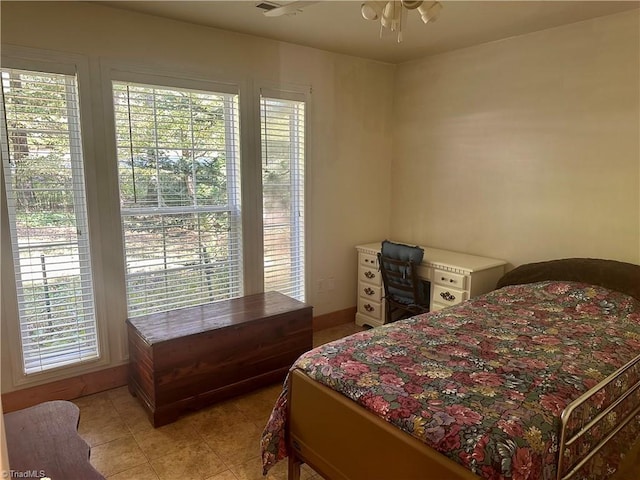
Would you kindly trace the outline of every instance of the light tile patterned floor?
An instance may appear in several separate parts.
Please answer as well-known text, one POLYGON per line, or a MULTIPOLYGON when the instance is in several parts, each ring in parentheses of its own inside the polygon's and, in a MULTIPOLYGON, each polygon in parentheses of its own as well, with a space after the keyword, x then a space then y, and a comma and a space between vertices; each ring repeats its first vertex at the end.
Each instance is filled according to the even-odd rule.
MULTIPOLYGON (((131 396, 126 386, 73 400, 80 408, 79 434, 91 445, 91 464, 110 480, 281 480, 285 480, 287 475, 286 462, 281 462, 271 469, 267 477, 262 476, 259 447, 260 436, 281 388, 280 384, 267 387, 182 417, 174 423, 154 429, 148 420, 137 399, 131 396)), ((345 324, 314 333, 314 346, 363 330, 355 324, 345 324)), ((316 480, 322 478, 304 464, 301 479, 316 480)))

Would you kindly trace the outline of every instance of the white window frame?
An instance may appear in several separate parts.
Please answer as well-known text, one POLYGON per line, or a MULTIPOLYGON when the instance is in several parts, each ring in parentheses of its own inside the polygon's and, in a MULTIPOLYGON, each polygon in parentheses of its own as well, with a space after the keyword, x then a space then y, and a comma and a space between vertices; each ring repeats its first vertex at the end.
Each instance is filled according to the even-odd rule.
MULTIPOLYGON (((308 216, 309 202, 309 177, 308 172, 310 145, 310 129, 311 93, 311 87, 287 84, 276 84, 265 82, 257 86, 254 91, 254 102, 256 110, 256 145, 260 188, 259 209, 258 222, 260 226, 260 250, 261 266, 264 266, 264 238, 263 209, 262 205, 263 199, 262 170, 262 128, 261 101, 262 97, 303 102, 305 106, 304 114, 305 118, 304 143, 305 155, 302 175, 304 179, 303 185, 304 191, 304 207, 303 211, 304 225, 304 233, 297 232, 295 238, 303 238, 304 247, 303 259, 304 265, 303 272, 296 272, 303 278, 304 284, 301 291, 303 301, 308 301, 309 297, 311 272, 309 267, 310 263, 308 259, 310 248, 309 244, 310 232, 308 216)), ((261 288, 264 289, 264 267, 261 268, 261 288)))
MULTIPOLYGON (((43 371, 26 374, 23 367, 19 312, 17 297, 18 292, 11 243, 17 239, 11 237, 9 225, 9 213, 6 195, 4 191, 4 169, 0 169, 2 173, 2 244, 2 346, 3 352, 2 373, 2 387, 5 392, 19 387, 41 384, 101 369, 110 364, 110 354, 108 346, 107 329, 104 312, 105 297, 104 292, 95 287, 102 270, 101 261, 95 251, 95 244, 90 251, 90 261, 92 273, 93 298, 99 356, 93 359, 76 363, 54 367, 43 371)), ((89 63, 85 56, 7 45, 3 45, 2 54, 2 67, 7 68, 56 74, 75 75, 79 108, 80 129, 82 133, 81 150, 76 150, 76 154, 81 153, 83 160, 83 180, 85 187, 85 209, 83 213, 89 229, 80 241, 86 241, 93 244, 92 240, 96 235, 95 223, 91 220, 97 207, 97 201, 92 187, 95 183, 92 148, 93 143, 92 116, 90 96, 89 63)))
MULTIPOLYGON (((202 75, 189 72, 176 78, 175 72, 165 72, 159 69, 124 65, 105 65, 106 74, 102 77, 109 95, 105 94, 105 120, 108 132, 109 156, 113 160, 114 176, 118 179, 117 149, 115 131, 115 113, 113 103, 113 82, 129 82, 143 85, 218 93, 236 94, 240 97, 241 86, 236 82, 221 82, 206 80, 202 75)), ((240 150, 233 152, 240 164, 229 177, 231 181, 240 183, 239 191, 236 198, 237 202, 229 204, 223 211, 230 211, 234 224, 237 225, 240 242, 238 258, 241 281, 238 287, 236 297, 245 294, 246 276, 244 270, 244 247, 247 241, 244 229, 245 222, 243 209, 244 195, 244 184, 242 178, 244 172, 240 156, 243 149, 243 132, 241 99, 236 112, 240 125, 240 137, 237 142, 230 141, 226 142, 228 148, 235 148, 237 144, 240 150), (239 182, 233 175, 240 175, 239 182)), ((124 212, 120 206, 118 184, 118 213, 123 264, 123 292, 127 291, 125 278, 126 274, 125 233, 122 224, 123 215, 130 212, 124 212)), ((132 214, 138 214, 143 213, 143 209, 133 209, 132 214)), ((217 206, 210 211, 222 211, 217 206)), ((125 301, 125 311, 128 311, 128 301, 125 301)), ((153 208, 153 213, 159 213, 159 209, 153 208)))

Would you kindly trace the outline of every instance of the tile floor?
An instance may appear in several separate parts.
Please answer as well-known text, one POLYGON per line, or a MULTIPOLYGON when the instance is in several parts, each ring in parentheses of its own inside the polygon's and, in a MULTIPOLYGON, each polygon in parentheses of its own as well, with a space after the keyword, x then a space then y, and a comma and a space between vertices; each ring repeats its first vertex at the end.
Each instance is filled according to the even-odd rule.
MULTIPOLYGON (((73 400, 80 409, 79 433, 91 447, 91 464, 110 480, 174 480, 285 480, 287 476, 286 462, 281 462, 271 469, 267 477, 262 476, 259 439, 282 385, 276 384, 184 416, 174 423, 154 429, 148 420, 137 399, 131 396, 126 386, 73 400)), ((363 330, 355 324, 345 324, 314 333, 314 346, 363 330)), ((303 480, 322 479, 318 474, 304 464, 301 476, 303 480)))

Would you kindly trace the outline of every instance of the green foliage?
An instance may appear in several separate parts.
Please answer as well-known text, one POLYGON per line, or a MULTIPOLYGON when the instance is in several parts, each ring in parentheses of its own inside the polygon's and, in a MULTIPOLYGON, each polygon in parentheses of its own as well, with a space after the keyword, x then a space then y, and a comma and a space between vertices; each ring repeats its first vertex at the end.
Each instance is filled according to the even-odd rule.
POLYGON ((236 210, 235 174, 237 159, 232 157, 237 127, 232 120, 238 101, 232 96, 162 88, 115 82, 114 97, 119 176, 128 272, 127 284, 129 315, 139 315, 172 306, 188 306, 229 297, 238 289, 239 266, 229 260, 237 234, 231 226, 231 212, 236 210), (215 208, 222 211, 208 212, 200 209, 215 208))
POLYGON ((83 329, 78 330, 77 325, 84 322, 84 310, 77 307, 83 303, 80 275, 70 275, 52 278, 45 282, 28 282, 23 289, 23 294, 26 300, 22 319, 31 319, 23 332, 23 343, 36 342, 40 350, 71 345, 78 342, 74 335, 70 336, 67 332, 79 332, 79 336, 84 333, 83 329))
MULTIPOLYGON (((113 86, 118 175, 126 245, 128 270, 146 273, 128 281, 129 310, 143 309, 150 296, 160 298, 182 297, 185 305, 201 302, 203 297, 224 298, 234 290, 239 272, 228 263, 236 241, 233 224, 238 199, 236 166, 227 162, 237 162, 237 120, 230 112, 237 111, 237 97, 116 82, 113 86), (222 211, 197 213, 198 206, 222 211)), ((3 90, 21 93, 6 96, 7 122, 11 156, 10 177, 15 197, 15 211, 18 230, 23 234, 37 229, 38 239, 72 238, 75 233, 74 182, 79 181, 71 163, 72 149, 67 125, 70 120, 67 105, 68 85, 64 77, 3 71, 3 90)), ((286 117, 286 107, 275 102, 270 106, 277 114, 263 130, 269 163, 263 165, 263 204, 266 229, 270 220, 277 224, 292 215, 291 191, 298 175, 291 171, 293 158, 289 133, 294 127, 286 117)), ((61 304, 51 309, 61 295, 56 279, 50 283, 46 292, 36 280, 25 293, 46 303, 35 303, 39 316, 46 307, 46 317, 65 308, 61 304)))
POLYGON ((11 71, 4 71, 3 76, 3 89, 8 131, 11 179, 18 212, 50 212, 54 214, 60 212, 73 211, 72 176, 69 157, 70 151, 69 135, 67 130, 68 116, 66 97, 66 86, 64 77, 11 71))
POLYGON ((114 95, 119 169, 122 201, 125 208, 149 206, 164 207, 198 205, 225 205, 229 204, 227 174, 227 126, 225 122, 225 107, 230 108, 230 100, 218 95, 179 90, 166 90, 131 84, 114 83, 114 95))

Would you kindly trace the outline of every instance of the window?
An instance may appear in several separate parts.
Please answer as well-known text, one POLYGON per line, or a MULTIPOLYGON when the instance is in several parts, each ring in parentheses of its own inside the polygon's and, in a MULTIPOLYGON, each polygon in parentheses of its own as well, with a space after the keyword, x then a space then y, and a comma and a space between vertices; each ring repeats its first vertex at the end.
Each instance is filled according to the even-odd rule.
POLYGON ((263 210, 264 290, 275 290, 302 301, 305 301, 305 269, 304 214, 305 102, 271 97, 262 95, 261 100, 261 131, 263 210))
POLYGON ((128 82, 114 81, 113 88, 121 211, 126 262, 126 282, 128 313, 130 317, 185 307, 242 295, 242 272, 238 137, 238 94, 191 90, 128 82))
POLYGON ((23 367, 25 375, 98 358, 99 352, 91 271, 77 85, 76 76, 2 68, 1 128, 3 169, 15 273, 23 367))

